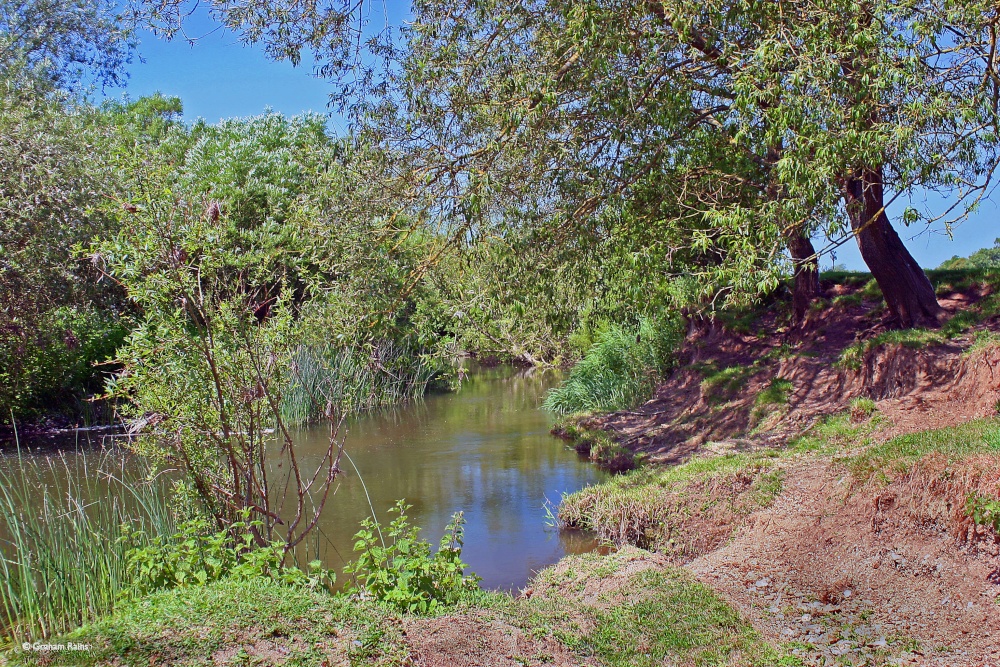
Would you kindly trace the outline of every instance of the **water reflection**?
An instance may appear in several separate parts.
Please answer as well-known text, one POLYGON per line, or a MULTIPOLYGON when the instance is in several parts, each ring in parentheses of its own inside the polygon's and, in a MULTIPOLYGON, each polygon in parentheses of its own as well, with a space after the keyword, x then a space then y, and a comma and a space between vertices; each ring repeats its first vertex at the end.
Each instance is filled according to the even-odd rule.
MULTIPOLYGON (((422 536, 436 544, 453 512, 463 511, 467 520, 464 559, 483 580, 483 587, 510 590, 523 587, 532 574, 567 554, 593 549, 592 538, 572 531, 561 533, 546 523, 546 502, 557 504, 563 494, 600 480, 605 475, 550 435, 551 417, 537 408, 546 390, 559 380, 555 373, 532 373, 501 367, 473 370, 458 393, 430 395, 423 400, 391 411, 358 417, 347 423, 346 449, 358 472, 346 461, 321 518, 320 558, 329 566, 338 568, 353 557, 353 535, 373 509, 386 522, 386 511, 401 497, 411 504, 410 519, 423 528, 422 536)), ((60 464, 53 471, 76 469, 101 456, 100 442, 110 445, 116 438, 97 432, 78 432, 55 438, 22 440, 22 455, 40 455, 59 450, 60 464)), ((303 469, 316 468, 328 444, 328 428, 319 426, 296 432, 303 469)), ((0 449, 0 466, 18 465, 13 442, 0 449)), ((61 479, 44 480, 59 487, 61 479)))
MULTIPOLYGON (((349 463, 320 521, 326 545, 325 562, 338 564, 353 557, 351 538, 360 520, 371 514, 364 488, 380 518, 400 497, 412 504, 411 519, 423 528, 422 536, 436 542, 454 511, 464 511, 467 522, 464 558, 483 579, 483 587, 511 590, 523 586, 534 572, 568 554, 592 549, 594 540, 578 533, 560 532, 546 525, 546 502, 557 504, 562 495, 599 480, 604 474, 575 455, 549 434, 550 417, 537 407, 546 389, 559 379, 552 373, 524 373, 506 367, 473 372, 458 393, 428 396, 424 401, 386 414, 364 416, 349 422, 346 449, 362 478, 364 486, 349 463)), ((327 430, 318 427, 297 433, 300 446, 316 460, 326 448, 327 430)))

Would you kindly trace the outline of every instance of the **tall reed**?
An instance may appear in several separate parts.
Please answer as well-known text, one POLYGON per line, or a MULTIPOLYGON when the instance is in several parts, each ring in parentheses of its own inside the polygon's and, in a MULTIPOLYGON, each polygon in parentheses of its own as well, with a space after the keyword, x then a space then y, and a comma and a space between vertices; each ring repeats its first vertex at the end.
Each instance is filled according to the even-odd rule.
POLYGON ((346 413, 362 412, 396 404, 422 396, 443 367, 441 363, 390 340, 378 342, 360 349, 330 346, 318 348, 302 346, 295 356, 290 386, 285 393, 282 404, 282 417, 290 423, 304 424, 321 418, 327 401, 346 413))
POLYGON ((609 324, 598 334, 597 339, 580 362, 571 370, 568 378, 559 386, 549 392, 543 405, 545 409, 562 414, 586 411, 614 411, 631 407, 650 397, 657 382, 674 364, 676 350, 682 341, 683 329, 679 320, 667 318, 649 319, 643 318, 636 328, 609 324))
POLYGON ((44 456, 25 456, 18 445, 17 456, 0 457, 0 646, 6 641, 30 641, 68 631, 109 611, 130 580, 125 557, 126 546, 118 540, 122 524, 129 524, 151 536, 174 534, 175 524, 167 503, 169 483, 164 477, 148 478, 149 469, 143 461, 115 449, 87 453, 73 452, 44 456))

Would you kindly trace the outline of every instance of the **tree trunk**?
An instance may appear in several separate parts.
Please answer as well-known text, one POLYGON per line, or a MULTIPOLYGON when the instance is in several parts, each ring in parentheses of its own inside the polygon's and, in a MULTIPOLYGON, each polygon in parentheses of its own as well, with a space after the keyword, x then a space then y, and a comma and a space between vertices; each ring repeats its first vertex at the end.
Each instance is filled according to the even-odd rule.
POLYGON ((794 279, 792 303, 793 309, 793 323, 796 327, 803 322, 806 313, 812 301, 819 293, 819 278, 818 263, 815 250, 808 235, 801 229, 797 229, 789 233, 787 244, 794 266, 794 279))
POLYGON ((892 227, 884 209, 882 168, 864 168, 844 180, 844 195, 850 220, 861 254, 882 292, 890 312, 899 327, 938 326, 943 312, 937 301, 934 289, 926 275, 905 247, 892 227))

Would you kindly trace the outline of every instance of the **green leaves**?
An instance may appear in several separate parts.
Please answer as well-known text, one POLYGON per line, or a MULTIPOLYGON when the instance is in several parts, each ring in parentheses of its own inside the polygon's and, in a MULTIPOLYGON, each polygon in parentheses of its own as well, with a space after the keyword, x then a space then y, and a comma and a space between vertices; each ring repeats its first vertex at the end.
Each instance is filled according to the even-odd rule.
POLYGON ((133 573, 131 588, 126 594, 133 597, 142 597, 152 591, 190 585, 201 585, 227 577, 242 579, 262 577, 313 590, 318 588, 329 589, 335 577, 334 572, 324 569, 319 561, 310 562, 306 573, 296 567, 285 566, 286 550, 283 542, 276 541, 264 546, 256 546, 253 534, 263 528, 263 522, 249 519, 249 512, 243 512, 240 520, 222 530, 213 531, 208 520, 202 517, 183 522, 174 535, 147 536, 123 525, 121 541, 132 546, 126 553, 126 559, 133 573))
POLYGON ((431 613, 443 606, 455 605, 464 594, 478 589, 478 576, 463 574, 466 566, 461 560, 464 520, 461 513, 456 513, 447 527, 436 552, 432 555, 430 543, 418 538, 419 528, 411 525, 406 513, 411 506, 400 499, 390 511, 399 515, 383 528, 376 520, 368 519, 362 522, 362 528, 356 535, 355 551, 359 554, 357 560, 345 567, 345 572, 355 577, 345 590, 386 602, 409 613, 431 613))

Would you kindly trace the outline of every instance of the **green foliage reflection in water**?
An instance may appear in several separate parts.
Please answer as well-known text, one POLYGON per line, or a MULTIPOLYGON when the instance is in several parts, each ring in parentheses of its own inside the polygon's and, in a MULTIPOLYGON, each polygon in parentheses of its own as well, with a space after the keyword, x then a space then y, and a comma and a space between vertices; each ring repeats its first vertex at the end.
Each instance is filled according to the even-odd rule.
POLYGON ((598 333, 597 339, 585 356, 571 371, 568 379, 559 387, 550 392, 544 403, 545 409, 562 414, 586 411, 610 411, 628 408, 649 397, 657 380, 674 364, 674 352, 681 342, 683 330, 679 318, 641 318, 638 328, 610 325, 598 333))

